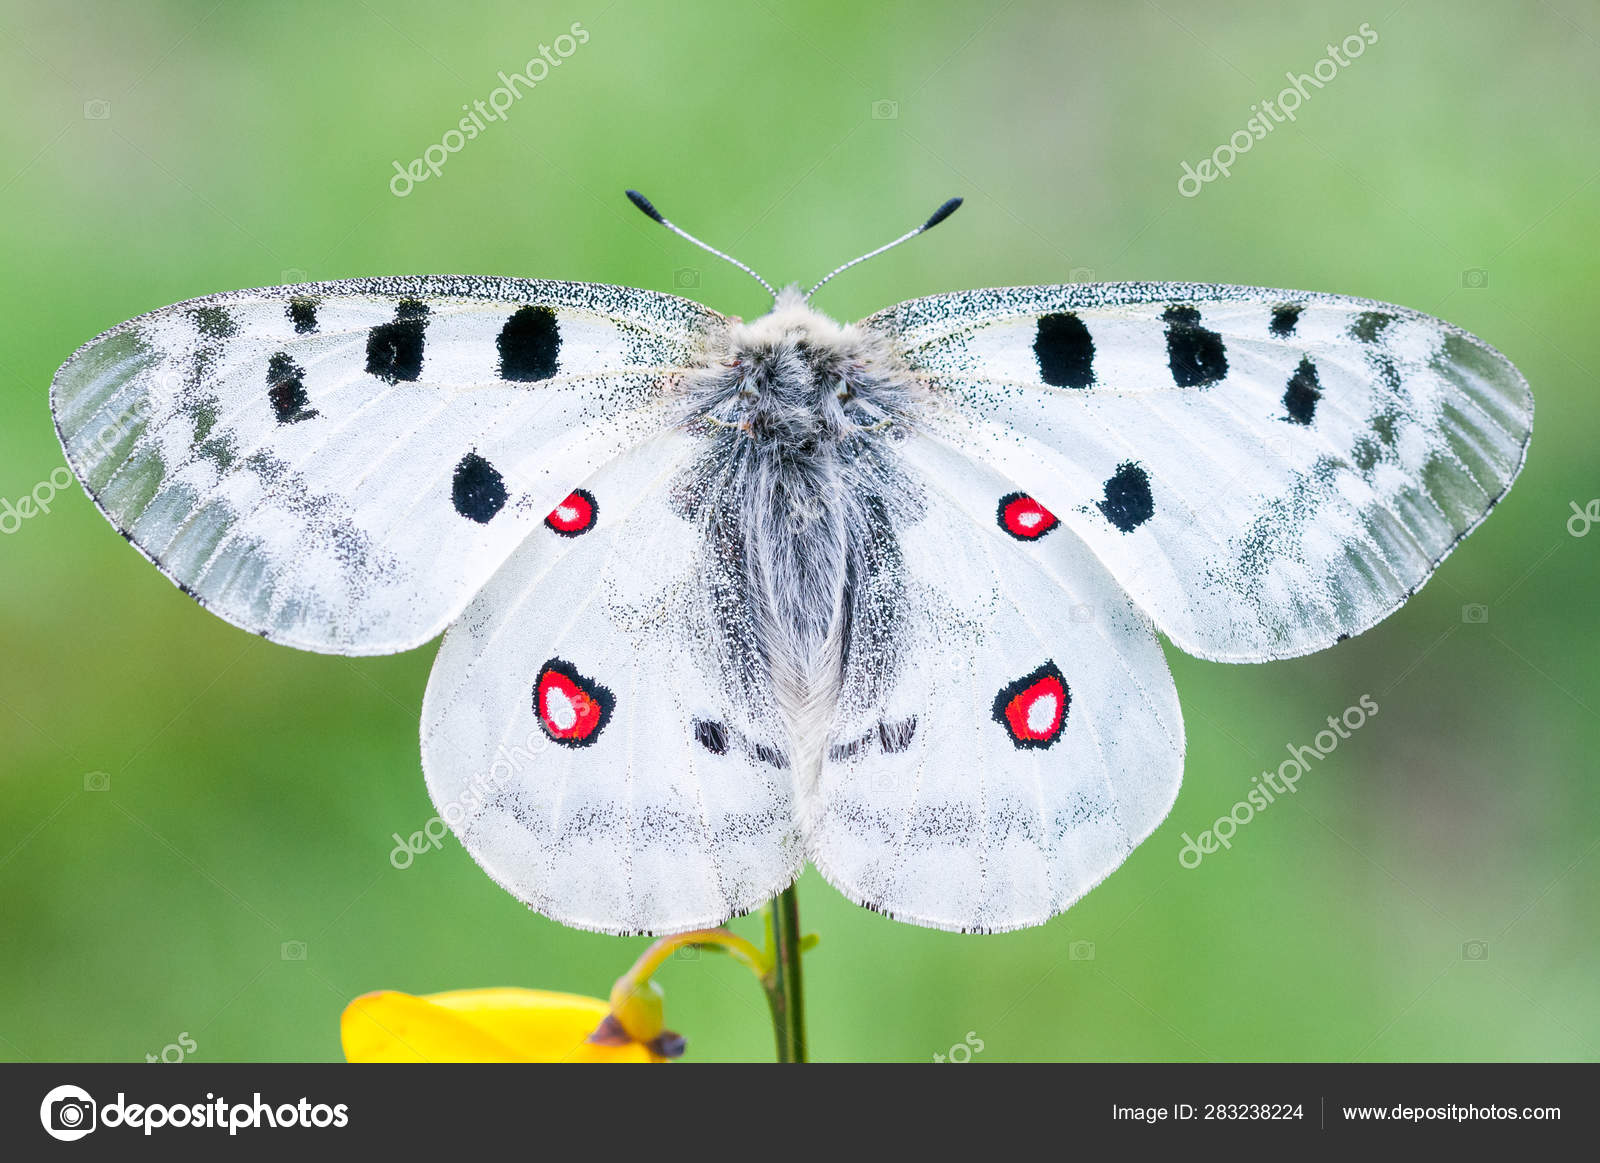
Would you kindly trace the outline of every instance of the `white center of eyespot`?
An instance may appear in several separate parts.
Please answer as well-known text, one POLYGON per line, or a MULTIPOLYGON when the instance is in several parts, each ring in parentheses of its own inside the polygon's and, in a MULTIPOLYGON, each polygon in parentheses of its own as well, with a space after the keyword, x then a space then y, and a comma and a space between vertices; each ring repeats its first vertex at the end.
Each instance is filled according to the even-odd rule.
POLYGON ((1042 515, 1037 512, 1032 511, 1028 511, 1019 515, 1017 519, 1018 523, 1026 527, 1031 527, 1040 523, 1042 519, 1042 515))
POLYGON ((1036 734, 1042 734, 1050 730, 1054 723, 1058 702, 1057 698, 1052 693, 1038 696, 1030 705, 1027 716, 1027 724, 1030 731, 1036 734))
POLYGON ((560 505, 555 511, 558 518, 563 521, 570 522, 576 520, 578 515, 577 510, 573 507, 565 505, 560 505))
POLYGON ((546 717, 557 730, 569 730, 577 723, 577 710, 570 698, 561 688, 553 685, 547 688, 545 696, 545 709, 546 717))

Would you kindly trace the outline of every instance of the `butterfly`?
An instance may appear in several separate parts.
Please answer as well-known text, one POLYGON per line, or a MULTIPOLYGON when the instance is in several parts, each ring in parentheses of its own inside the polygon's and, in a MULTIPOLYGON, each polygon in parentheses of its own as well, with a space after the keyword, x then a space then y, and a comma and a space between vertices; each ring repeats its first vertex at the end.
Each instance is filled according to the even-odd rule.
MULTIPOLYGON (((566 924, 610 933, 671 932, 713 925, 760 905, 811 865, 850 899, 905 922, 971 932, 1041 924, 1109 875, 1170 811, 1181 781, 1185 731, 1157 633, 1200 658, 1243 664, 1305 655, 1368 629, 1400 606, 1509 489, 1531 438, 1532 396, 1517 369, 1484 341, 1418 311, 1341 295, 1186 283, 1115 283, 986 289, 921 297, 843 326, 810 305, 811 291, 777 290, 747 266, 693 238, 632 190, 631 200, 655 221, 753 275, 774 298, 770 312, 746 322, 671 295, 607 285, 484 277, 369 278, 224 293, 166 307, 113 328, 78 350, 54 377, 51 405, 68 461, 108 520, 182 590, 229 623, 298 649, 358 656, 405 651, 445 633, 422 703, 422 767, 439 814, 493 879, 534 909, 566 924)), ((953 198, 920 226, 839 271, 934 227, 961 203, 953 198)))

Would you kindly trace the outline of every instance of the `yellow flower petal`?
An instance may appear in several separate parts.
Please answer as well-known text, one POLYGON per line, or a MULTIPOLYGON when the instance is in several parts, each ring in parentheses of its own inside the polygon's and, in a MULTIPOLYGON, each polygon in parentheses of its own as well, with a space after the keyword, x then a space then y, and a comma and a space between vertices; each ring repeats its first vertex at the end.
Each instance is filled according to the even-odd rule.
POLYGON ((358 998, 347 1007, 341 1019, 341 1035, 347 1061, 355 1062, 640 1062, 660 1060, 643 1045, 601 1046, 584 1041, 610 1012, 606 1001, 569 994, 510 988, 453 991, 421 997, 394 991, 381 991, 358 998))

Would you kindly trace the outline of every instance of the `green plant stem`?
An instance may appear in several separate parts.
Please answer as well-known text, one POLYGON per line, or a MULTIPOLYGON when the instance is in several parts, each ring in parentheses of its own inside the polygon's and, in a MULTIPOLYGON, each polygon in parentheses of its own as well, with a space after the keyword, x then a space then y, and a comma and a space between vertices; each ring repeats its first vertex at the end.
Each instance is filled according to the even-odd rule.
POLYGON ((801 966, 801 933, 798 914, 798 900, 795 887, 791 885, 773 900, 770 910, 773 961, 767 992, 774 1026, 777 1060, 781 1062, 807 1062, 801 966))

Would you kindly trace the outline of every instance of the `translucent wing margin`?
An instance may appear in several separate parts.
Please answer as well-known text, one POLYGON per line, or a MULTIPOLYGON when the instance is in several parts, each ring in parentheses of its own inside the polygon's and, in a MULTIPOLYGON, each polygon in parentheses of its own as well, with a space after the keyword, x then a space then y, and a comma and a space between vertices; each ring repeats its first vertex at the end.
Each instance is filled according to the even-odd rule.
POLYGON ((864 326, 886 332, 909 367, 931 386, 939 406, 929 426, 939 438, 990 465, 1084 540, 1163 632, 1189 653, 1221 661, 1258 661, 1308 653, 1365 630, 1397 608, 1506 492, 1521 467, 1531 433, 1533 399, 1521 374, 1493 348, 1465 331, 1406 308, 1351 297, 1250 287, 1150 283, 1013 288, 957 293, 910 301, 865 320, 864 326))
POLYGON ((694 359, 723 318, 686 300, 625 287, 510 279, 433 276, 353 280, 234 292, 181 303, 124 323, 85 345, 58 371, 52 386, 52 407, 67 459, 107 518, 177 584, 231 623, 293 647, 347 654, 385 653, 412 647, 438 634, 489 576, 584 475, 664 426, 665 384, 694 359))

